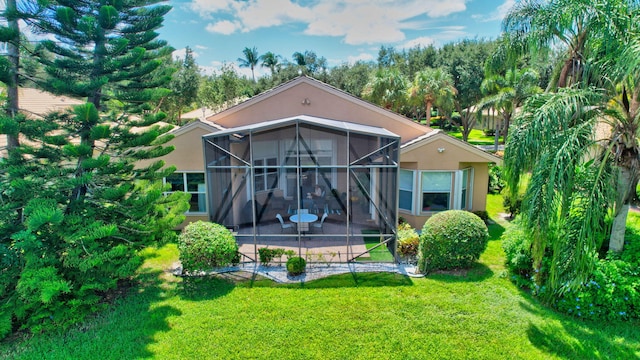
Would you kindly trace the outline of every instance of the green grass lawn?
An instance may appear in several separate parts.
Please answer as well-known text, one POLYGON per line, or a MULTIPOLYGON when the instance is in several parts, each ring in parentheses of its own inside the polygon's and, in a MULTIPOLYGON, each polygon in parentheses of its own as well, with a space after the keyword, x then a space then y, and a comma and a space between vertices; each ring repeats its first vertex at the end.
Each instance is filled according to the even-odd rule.
MULTIPOLYGON (((495 141, 494 136, 486 136, 482 130, 476 129, 472 129, 469 135, 468 142, 475 145, 493 145, 495 141)), ((458 131, 459 132, 448 132, 448 134, 459 139, 462 139, 462 133, 458 131)), ((504 140, 500 137, 500 144, 504 140)))
POLYGON ((501 198, 489 196, 488 210, 496 222, 490 229, 491 239, 477 266, 463 274, 435 274, 425 278, 410 278, 395 274, 347 274, 300 284, 281 285, 257 277, 237 283, 224 278, 179 279, 165 272, 177 256, 176 246, 172 245, 146 251, 146 266, 140 273, 140 286, 129 290, 128 295, 117 300, 110 309, 66 332, 13 338, 0 343, 0 358, 39 359, 304 359, 629 359, 640 357, 640 322, 586 322, 555 313, 508 281, 503 264, 504 256, 498 237, 509 223, 495 215, 501 212, 501 198))

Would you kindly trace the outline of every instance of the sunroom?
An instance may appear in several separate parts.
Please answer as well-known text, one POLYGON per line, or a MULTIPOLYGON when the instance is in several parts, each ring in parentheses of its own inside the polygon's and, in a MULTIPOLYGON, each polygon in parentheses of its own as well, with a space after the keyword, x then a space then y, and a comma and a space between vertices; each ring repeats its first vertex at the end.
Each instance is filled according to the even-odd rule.
POLYGON ((229 129, 203 136, 206 179, 210 221, 222 224, 234 232, 244 261, 257 261, 260 248, 279 248, 290 250, 311 262, 394 261, 398 201, 399 151, 400 137, 383 128, 302 115, 229 129))

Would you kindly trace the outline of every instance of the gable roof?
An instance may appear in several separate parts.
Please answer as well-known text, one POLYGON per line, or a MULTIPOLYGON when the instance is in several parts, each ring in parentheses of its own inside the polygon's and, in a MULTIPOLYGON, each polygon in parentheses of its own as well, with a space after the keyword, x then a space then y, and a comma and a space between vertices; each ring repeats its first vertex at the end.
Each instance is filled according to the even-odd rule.
MULTIPOLYGON (((375 113, 379 118, 384 118, 387 123, 384 127, 397 133, 402 133, 397 130, 398 125, 404 128, 406 133, 413 134, 410 138, 405 137, 401 141, 407 141, 424 134, 433 131, 429 127, 419 124, 401 115, 373 104, 320 81, 306 76, 300 76, 255 96, 239 104, 208 117, 207 121, 224 125, 226 127, 232 127, 248 125, 247 122, 239 124, 231 124, 229 119, 236 115, 241 116, 242 111, 263 103, 302 85, 306 85, 322 92, 330 94, 353 106, 366 110, 370 113, 375 113)), ((325 114, 328 110, 336 110, 324 107, 302 106, 299 110, 291 111, 286 114, 275 114, 271 119, 267 115, 264 119, 252 121, 252 123, 283 118, 300 115, 308 115, 328 119, 332 118, 336 120, 363 123, 363 119, 354 119, 333 117, 325 114)), ((310 105, 315 99, 304 98, 302 104, 310 105)), ((348 114, 348 110, 341 110, 348 114)))
POLYGON ((177 127, 170 131, 170 134, 177 136, 179 136, 190 131, 194 129, 203 129, 208 132, 216 132, 226 130, 226 128, 216 124, 200 120, 196 120, 186 125, 180 126, 182 127, 177 127))
POLYGON ((296 122, 310 124, 322 127, 328 127, 346 132, 353 132, 375 136, 384 136, 388 137, 399 138, 399 136, 386 129, 382 128, 348 122, 326 119, 305 115, 301 115, 288 118, 262 122, 255 125, 248 125, 232 128, 225 129, 205 136, 217 136, 232 135, 238 133, 242 133, 265 129, 287 126, 296 122))
POLYGON ((425 145, 433 142, 437 140, 442 140, 461 148, 489 162, 500 164, 502 163, 502 159, 488 152, 461 140, 451 136, 440 130, 434 130, 434 131, 401 145, 401 153, 403 153, 417 149, 425 145))

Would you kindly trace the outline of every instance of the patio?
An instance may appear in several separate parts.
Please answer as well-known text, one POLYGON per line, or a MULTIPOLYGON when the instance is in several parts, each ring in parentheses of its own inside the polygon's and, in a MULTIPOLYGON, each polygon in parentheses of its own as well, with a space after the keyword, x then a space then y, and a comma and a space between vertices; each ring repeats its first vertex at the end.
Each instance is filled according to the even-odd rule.
POLYGON ((306 116, 269 121, 254 125, 230 129, 204 136, 204 142, 211 221, 222 224, 234 231, 245 261, 258 261, 257 250, 262 247, 279 248, 290 250, 312 262, 345 262, 368 259, 368 252, 382 242, 386 243, 376 248, 388 247, 390 253, 385 261, 393 261, 395 254, 395 231, 397 220, 397 192, 399 137, 385 129, 306 116), (370 233, 366 238, 363 231, 370 233))

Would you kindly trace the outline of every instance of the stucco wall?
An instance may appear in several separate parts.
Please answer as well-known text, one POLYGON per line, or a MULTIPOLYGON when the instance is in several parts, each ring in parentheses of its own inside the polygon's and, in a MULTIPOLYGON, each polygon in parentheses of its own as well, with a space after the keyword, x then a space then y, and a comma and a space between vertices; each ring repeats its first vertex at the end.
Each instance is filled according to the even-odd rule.
POLYGON ((324 89, 302 82, 283 91, 256 99, 248 106, 243 104, 207 119, 225 127, 234 127, 252 124, 268 120, 273 120, 300 115, 307 115, 330 119, 364 124, 384 128, 401 136, 403 142, 410 140, 429 132, 430 128, 414 123, 410 120, 381 109, 373 109, 369 106, 358 106, 353 102, 324 89), (303 104, 304 99, 308 99, 308 104, 303 104))
MULTIPOLYGON (((469 168, 473 168, 472 201, 472 210, 486 210, 486 199, 488 184, 488 164, 487 159, 475 154, 470 153, 469 150, 456 143, 457 140, 452 141, 448 139, 436 139, 418 146, 414 146, 410 149, 401 153, 401 162, 400 167, 405 169, 420 170, 449 170, 453 171, 469 168)), ((401 216, 415 228, 420 230, 430 215, 412 215, 399 209, 399 216, 401 216)))

